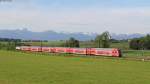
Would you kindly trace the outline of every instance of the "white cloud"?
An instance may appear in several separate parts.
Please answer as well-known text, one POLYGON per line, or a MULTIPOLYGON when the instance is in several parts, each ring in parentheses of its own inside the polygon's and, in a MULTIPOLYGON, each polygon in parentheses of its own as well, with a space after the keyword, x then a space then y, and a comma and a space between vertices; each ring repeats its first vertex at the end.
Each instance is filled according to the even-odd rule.
POLYGON ((98 32, 100 33, 107 30, 111 32, 118 33, 137 33, 135 32, 142 33, 148 33, 146 32, 150 31, 150 23, 149 25, 150 19, 150 13, 149 8, 141 8, 125 9, 121 8, 115 9, 108 9, 90 8, 77 10, 73 10, 67 9, 69 10, 63 10, 59 11, 52 9, 47 10, 43 10, 32 7, 30 8, 32 9, 24 8, 25 9, 21 10, 23 8, 20 8, 12 10, 1 10, 0 13, 0 29, 3 28, 10 28, 10 29, 26 27, 30 28, 30 30, 37 31, 53 30, 57 31, 76 32, 98 32))

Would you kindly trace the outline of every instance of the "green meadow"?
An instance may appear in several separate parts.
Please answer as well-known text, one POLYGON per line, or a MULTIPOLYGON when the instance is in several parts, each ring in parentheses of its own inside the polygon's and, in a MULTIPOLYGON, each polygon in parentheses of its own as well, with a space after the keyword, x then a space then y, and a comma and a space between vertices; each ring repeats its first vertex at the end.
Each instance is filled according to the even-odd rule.
MULTIPOLYGON (((77 57, 70 55, 65 56, 61 55, 47 54, 29 53, 25 53, 13 51, 0 51, 0 84, 150 84, 150 62, 145 61, 127 60, 123 58, 113 58, 105 57, 107 58, 101 57, 77 57)), ((134 54, 134 52, 126 52, 124 53, 134 54)))

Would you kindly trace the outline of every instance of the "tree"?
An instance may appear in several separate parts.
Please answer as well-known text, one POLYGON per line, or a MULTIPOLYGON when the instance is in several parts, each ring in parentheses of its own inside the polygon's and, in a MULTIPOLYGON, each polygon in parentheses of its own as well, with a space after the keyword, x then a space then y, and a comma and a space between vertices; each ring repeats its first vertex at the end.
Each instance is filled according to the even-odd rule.
POLYGON ((79 47, 79 41, 72 37, 70 39, 66 41, 65 46, 66 47, 79 47))
POLYGON ((1 42, 0 45, 0 50, 1 50, 3 46, 1 42))
POLYGON ((145 49, 150 49, 150 35, 148 34, 144 39, 143 37, 144 41, 143 46, 145 49))
POLYGON ((140 44, 144 43, 140 41, 142 40, 135 38, 137 39, 132 39, 129 44, 130 48, 136 50, 140 50, 142 47, 142 45, 140 44))
POLYGON ((110 46, 110 41, 111 37, 109 33, 110 32, 105 31, 107 32, 105 32, 100 35, 96 36, 95 41, 96 47, 101 48, 109 48, 110 46))
POLYGON ((143 49, 142 50, 144 49, 149 50, 150 48, 150 35, 147 35, 147 36, 139 38, 133 39, 131 40, 129 44, 131 49, 139 50, 143 49))

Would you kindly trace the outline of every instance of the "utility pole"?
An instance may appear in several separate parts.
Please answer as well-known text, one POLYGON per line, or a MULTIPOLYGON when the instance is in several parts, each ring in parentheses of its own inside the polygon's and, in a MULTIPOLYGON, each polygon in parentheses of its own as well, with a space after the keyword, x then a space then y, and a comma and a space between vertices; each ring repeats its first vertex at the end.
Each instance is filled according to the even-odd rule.
POLYGON ((43 44, 41 39, 41 41, 41 53, 42 51, 43 44))
POLYGON ((97 41, 99 41, 98 44, 100 49, 100 39, 97 41))

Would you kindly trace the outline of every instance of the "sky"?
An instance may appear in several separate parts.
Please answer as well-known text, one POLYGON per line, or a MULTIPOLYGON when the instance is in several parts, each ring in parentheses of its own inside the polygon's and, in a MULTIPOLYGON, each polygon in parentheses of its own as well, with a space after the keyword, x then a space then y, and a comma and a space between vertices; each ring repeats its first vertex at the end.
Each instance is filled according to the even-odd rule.
POLYGON ((150 0, 0 0, 0 30, 5 29, 10 29, 10 30, 27 28, 32 31, 36 31, 39 32, 44 31, 51 30, 59 32, 75 32, 94 33, 101 33, 105 31, 108 31, 112 33, 119 33, 117 34, 124 33, 140 33, 144 34, 146 33, 150 33, 150 0))

